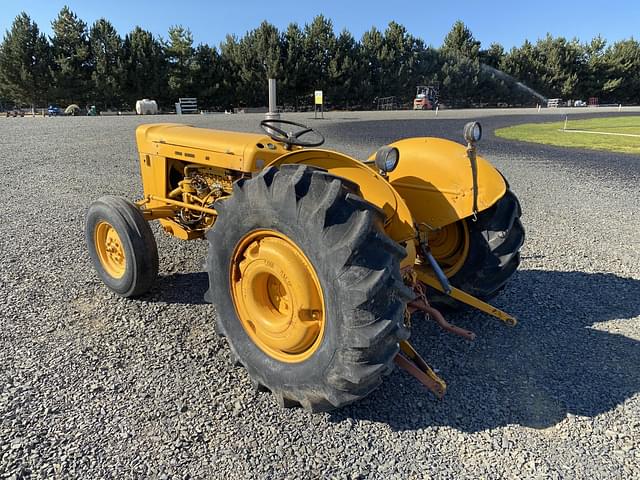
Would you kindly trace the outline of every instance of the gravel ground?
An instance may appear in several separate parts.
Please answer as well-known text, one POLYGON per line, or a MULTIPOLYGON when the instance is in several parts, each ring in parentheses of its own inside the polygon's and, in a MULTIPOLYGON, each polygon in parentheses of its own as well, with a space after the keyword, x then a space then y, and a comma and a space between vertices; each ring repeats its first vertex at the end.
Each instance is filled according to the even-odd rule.
MULTIPOLYGON (((412 341, 450 384, 446 399, 438 401, 406 373, 397 372, 366 400, 334 413, 315 415, 276 407, 269 394, 253 392, 245 371, 230 365, 228 346, 213 332, 214 307, 202 302, 207 276, 200 270, 206 251, 205 241, 182 242, 156 232, 160 251, 160 278, 150 294, 136 301, 120 299, 100 283, 90 265, 83 238, 83 215, 89 203, 105 193, 137 198, 141 193, 133 132, 142 119, 136 117, 23 119, 0 119, 0 193, 4 210, 0 239, 0 478, 148 478, 153 479, 234 478, 640 478, 640 242, 640 157, 516 143, 494 138, 491 130, 510 123, 550 118, 479 112, 407 112, 328 114, 329 120, 313 121, 307 113, 289 116, 319 127, 328 138, 328 146, 363 158, 384 142, 409 135, 441 135, 458 140, 465 118, 484 115, 485 137, 480 150, 504 172, 522 202, 527 239, 521 268, 494 304, 518 316, 520 324, 512 330, 479 313, 450 315, 452 321, 479 334, 474 344, 443 333, 427 321, 415 323, 412 341)), ((255 130, 259 115, 181 117, 183 121, 217 128, 255 130)))

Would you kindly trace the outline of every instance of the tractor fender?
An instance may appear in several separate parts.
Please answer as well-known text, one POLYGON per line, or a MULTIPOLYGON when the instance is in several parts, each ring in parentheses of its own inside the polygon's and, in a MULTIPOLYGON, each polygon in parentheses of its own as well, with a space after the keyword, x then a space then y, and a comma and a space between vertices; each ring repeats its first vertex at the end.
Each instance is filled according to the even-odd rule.
POLYGON ((381 209, 385 216, 385 232, 395 241, 399 243, 405 243, 408 254, 400 266, 413 265, 415 258, 415 250, 412 242, 415 238, 414 222, 410 210, 403 199, 389 183, 386 179, 362 162, 341 153, 323 149, 304 149, 285 154, 272 162, 267 166, 278 166, 286 164, 304 164, 318 167, 326 170, 333 175, 348 179, 358 185, 364 199, 381 209))
MULTIPOLYGON (((473 214, 473 183, 471 166, 465 146, 447 139, 429 137, 405 138, 389 145, 399 149, 399 160, 397 168, 388 174, 390 183, 404 200, 416 222, 425 223, 434 228, 445 226, 473 214)), ((487 160, 477 155, 478 177, 478 212, 487 209, 499 200, 506 192, 506 183, 499 171, 487 160)), ((375 152, 369 159, 374 160, 375 152)))

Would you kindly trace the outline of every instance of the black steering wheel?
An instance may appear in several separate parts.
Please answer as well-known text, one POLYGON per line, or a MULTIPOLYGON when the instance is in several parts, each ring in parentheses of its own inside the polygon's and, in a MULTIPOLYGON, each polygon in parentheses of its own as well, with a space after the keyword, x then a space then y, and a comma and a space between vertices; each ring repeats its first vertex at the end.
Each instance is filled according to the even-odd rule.
POLYGON ((265 119, 260 122, 260 127, 275 141, 282 142, 289 146, 293 145, 305 147, 316 147, 322 145, 325 140, 324 136, 318 131, 303 124, 298 123, 286 120, 276 119, 265 119), (279 124, 293 126, 301 128, 300 130, 294 132, 292 131, 288 132, 277 126, 279 124), (314 133, 320 140, 313 141, 307 140, 301 140, 300 137, 309 133, 314 133))

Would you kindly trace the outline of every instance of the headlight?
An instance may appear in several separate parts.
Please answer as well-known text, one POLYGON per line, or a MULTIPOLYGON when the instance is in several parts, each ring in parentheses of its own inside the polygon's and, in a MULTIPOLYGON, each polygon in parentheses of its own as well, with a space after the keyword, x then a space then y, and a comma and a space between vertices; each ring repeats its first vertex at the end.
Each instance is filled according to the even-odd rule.
POLYGON ((481 139, 482 135, 482 128, 480 122, 470 122, 465 125, 464 130, 464 139, 469 143, 473 143, 477 142, 481 139))
POLYGON ((382 146, 376 153, 375 159, 375 163, 377 167, 381 172, 385 173, 393 171, 397 167, 399 160, 399 151, 397 148, 388 146, 382 146))

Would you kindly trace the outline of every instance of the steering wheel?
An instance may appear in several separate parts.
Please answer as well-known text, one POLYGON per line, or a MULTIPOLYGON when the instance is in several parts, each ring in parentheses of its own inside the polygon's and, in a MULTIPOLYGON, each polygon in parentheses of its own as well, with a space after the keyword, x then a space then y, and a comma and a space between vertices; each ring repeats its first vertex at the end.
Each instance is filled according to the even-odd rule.
POLYGON ((324 136, 318 131, 303 124, 298 123, 286 120, 276 119, 265 119, 260 122, 260 127, 275 141, 282 142, 289 146, 293 145, 305 147, 316 147, 322 145, 325 140, 324 136), (300 137, 309 133, 313 133, 320 139, 315 141, 305 140, 301 140, 300 137), (277 126, 278 124, 298 127, 302 130, 288 132, 277 126))

